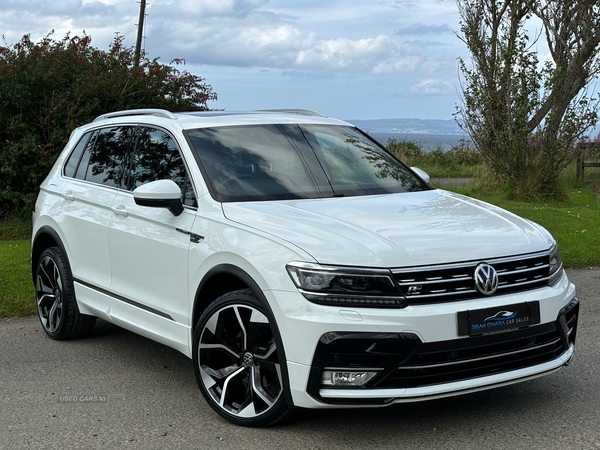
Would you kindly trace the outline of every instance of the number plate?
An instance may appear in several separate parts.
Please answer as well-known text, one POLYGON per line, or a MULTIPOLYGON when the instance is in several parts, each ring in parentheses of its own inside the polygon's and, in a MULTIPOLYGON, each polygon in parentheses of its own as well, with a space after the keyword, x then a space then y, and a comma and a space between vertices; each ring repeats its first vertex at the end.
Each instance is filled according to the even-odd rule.
POLYGON ((462 336, 471 336, 492 334, 510 331, 521 328, 525 328, 531 325, 540 323, 540 317, 539 302, 527 302, 475 310, 470 310, 458 312, 457 316, 458 328, 458 334, 462 336))

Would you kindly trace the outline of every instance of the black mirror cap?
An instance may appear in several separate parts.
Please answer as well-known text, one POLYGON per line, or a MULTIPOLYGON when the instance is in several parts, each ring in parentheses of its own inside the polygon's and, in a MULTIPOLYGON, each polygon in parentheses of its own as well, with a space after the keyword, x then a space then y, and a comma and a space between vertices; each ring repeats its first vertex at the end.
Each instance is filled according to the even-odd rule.
POLYGON ((158 199, 138 198, 134 197, 135 203, 140 206, 151 207, 166 208, 175 216, 179 216, 184 210, 183 203, 182 205, 181 199, 158 199))

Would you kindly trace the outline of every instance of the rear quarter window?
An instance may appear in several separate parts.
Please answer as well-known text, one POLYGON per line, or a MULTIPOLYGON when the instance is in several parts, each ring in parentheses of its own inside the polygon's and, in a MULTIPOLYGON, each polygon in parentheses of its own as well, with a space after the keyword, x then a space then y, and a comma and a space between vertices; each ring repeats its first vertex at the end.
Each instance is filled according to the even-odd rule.
POLYGON ((66 162, 64 169, 64 175, 71 178, 75 177, 77 169, 79 165, 82 155, 87 144, 90 139, 92 133, 91 131, 85 134, 84 134, 73 151, 71 153, 69 157, 66 162))

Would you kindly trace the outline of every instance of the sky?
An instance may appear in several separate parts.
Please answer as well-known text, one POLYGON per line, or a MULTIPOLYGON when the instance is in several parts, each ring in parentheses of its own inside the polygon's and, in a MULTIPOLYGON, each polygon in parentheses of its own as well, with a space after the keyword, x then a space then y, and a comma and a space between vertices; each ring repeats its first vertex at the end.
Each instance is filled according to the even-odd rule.
MULTIPOLYGON (((345 119, 417 118, 426 119, 451 119, 460 98, 458 57, 469 58, 468 50, 455 34, 459 29, 459 14, 454 0, 148 0, 144 29, 144 48, 149 58, 159 58, 164 65, 176 58, 186 59, 183 69, 206 79, 218 96, 218 101, 208 103, 209 107, 230 110, 282 108, 301 108, 315 110, 329 116, 345 119)), ((54 29, 54 39, 62 39, 66 34, 91 36, 93 46, 107 51, 116 33, 123 36, 127 46, 134 47, 139 19, 139 3, 135 0, 3 0, 0 4, 0 30, 6 44, 14 44, 26 33, 36 42, 54 29)))

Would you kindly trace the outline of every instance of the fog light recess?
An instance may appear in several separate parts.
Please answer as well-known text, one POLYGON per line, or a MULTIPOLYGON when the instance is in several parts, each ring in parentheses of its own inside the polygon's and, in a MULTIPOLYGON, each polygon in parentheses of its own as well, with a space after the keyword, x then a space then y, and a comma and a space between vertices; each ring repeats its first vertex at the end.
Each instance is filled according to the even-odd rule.
POLYGON ((361 371, 339 370, 332 370, 324 370, 322 374, 322 386, 351 387, 357 387, 365 385, 369 381, 378 374, 378 371, 361 371))

